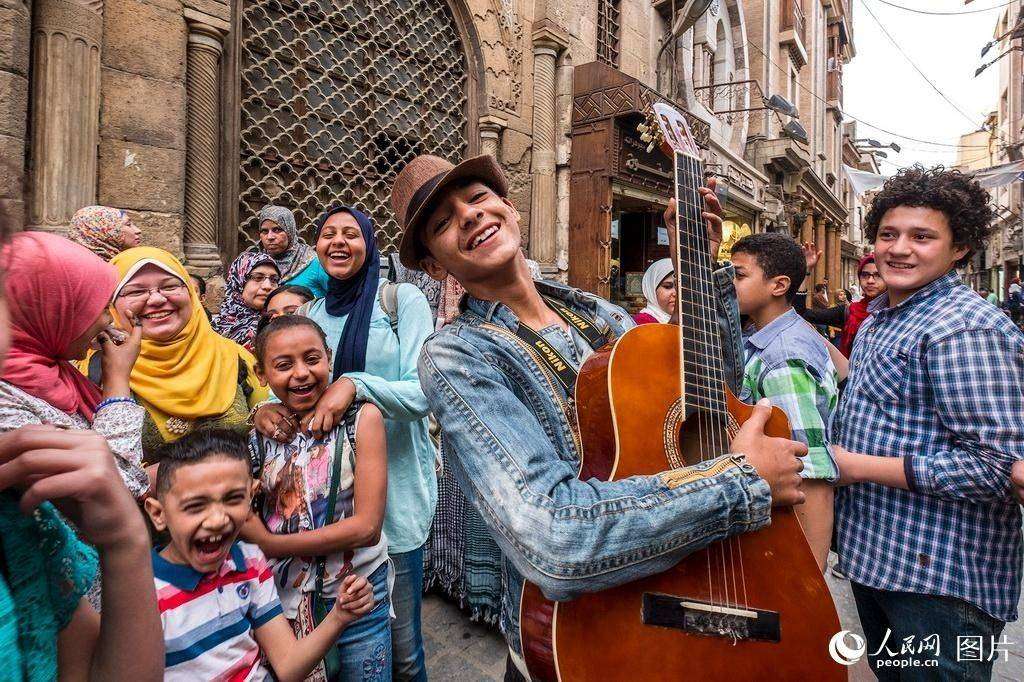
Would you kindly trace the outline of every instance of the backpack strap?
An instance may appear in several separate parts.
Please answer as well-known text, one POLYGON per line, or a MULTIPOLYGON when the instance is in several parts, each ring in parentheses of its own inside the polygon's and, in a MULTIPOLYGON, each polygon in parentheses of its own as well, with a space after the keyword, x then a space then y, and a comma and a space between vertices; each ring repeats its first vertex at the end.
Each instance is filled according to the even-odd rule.
POLYGON ((384 313, 388 316, 391 328, 396 337, 398 337, 398 303, 397 298, 398 284, 387 280, 381 287, 379 291, 379 303, 384 313))
MULTIPOLYGON (((339 491, 344 442, 349 443, 350 464, 355 475, 355 438, 357 417, 359 410, 364 403, 361 401, 352 403, 343 417, 344 427, 344 434, 340 434, 335 443, 331 477, 326 509, 325 527, 336 522, 336 504, 339 491)), ((317 556, 315 571, 317 576, 313 596, 313 602, 315 606, 319 602, 324 583, 327 555, 317 556)), ((318 610, 314 607, 313 611, 315 615, 318 610)), ((317 618, 318 624, 321 618, 317 618)))

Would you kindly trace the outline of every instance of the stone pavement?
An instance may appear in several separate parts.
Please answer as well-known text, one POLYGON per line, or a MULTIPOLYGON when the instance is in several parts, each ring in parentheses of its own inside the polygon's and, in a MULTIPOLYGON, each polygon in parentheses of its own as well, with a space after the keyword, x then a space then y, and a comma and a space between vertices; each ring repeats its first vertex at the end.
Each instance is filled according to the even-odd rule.
MULTIPOLYGON (((431 680, 469 682, 503 679, 506 651, 505 643, 495 629, 472 623, 453 605, 435 595, 429 595, 424 598, 422 615, 427 669, 431 680)), ((998 660, 994 666, 993 680, 1006 681, 1024 680, 1024 625, 1020 621, 1007 625, 1004 632, 1010 653, 1007 661, 998 660)), ((838 610, 842 627, 855 633, 862 634, 849 582, 835 578, 828 570, 826 577, 838 610)), ((850 669, 850 682, 872 682, 875 678, 868 668, 865 658, 850 669)), ((1024 612, 1024 599, 1020 607, 1024 612)))

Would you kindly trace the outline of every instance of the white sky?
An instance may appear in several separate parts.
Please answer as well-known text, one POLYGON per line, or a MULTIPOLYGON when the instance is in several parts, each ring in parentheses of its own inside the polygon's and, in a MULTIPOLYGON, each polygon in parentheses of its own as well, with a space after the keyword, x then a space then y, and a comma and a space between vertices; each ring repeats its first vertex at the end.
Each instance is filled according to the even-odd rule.
MULTIPOLYGON (((980 127, 986 114, 994 109, 997 99, 999 64, 993 65, 977 78, 972 74, 981 63, 980 50, 992 37, 1002 9, 955 16, 930 16, 913 13, 883 4, 877 0, 851 0, 857 56, 846 67, 844 74, 844 109, 847 117, 855 117, 899 134, 947 144, 958 144, 960 135, 980 127), (866 9, 866 4, 907 54, 934 83, 972 119, 967 118, 947 102, 921 77, 888 39, 866 9)), ((858 138, 870 137, 884 144, 895 141, 903 148, 899 155, 888 149, 889 161, 901 166, 919 162, 926 165, 955 163, 956 149, 908 140, 858 123, 858 138)), ((899 5, 932 11, 959 11, 992 8, 1005 4, 1007 0, 976 0, 965 6, 962 0, 890 0, 899 5)), ((882 170, 887 174, 894 172, 895 165, 882 163, 882 170)), ((987 62, 999 53, 995 46, 984 58, 987 62)))

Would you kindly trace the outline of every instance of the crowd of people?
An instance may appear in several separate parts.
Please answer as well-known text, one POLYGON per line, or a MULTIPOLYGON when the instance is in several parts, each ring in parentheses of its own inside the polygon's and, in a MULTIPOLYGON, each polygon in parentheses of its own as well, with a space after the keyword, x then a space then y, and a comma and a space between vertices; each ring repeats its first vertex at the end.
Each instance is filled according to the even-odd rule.
MULTIPOLYGON (((402 231, 398 254, 380 254, 372 218, 354 206, 326 207, 304 242, 290 209, 268 205, 259 214, 259 241, 228 266, 224 300, 212 315, 206 310, 205 283, 170 252, 140 244, 140 232, 121 210, 95 206, 76 212, 66 237, 36 232, 4 234, 0 357, 0 643, 13 679, 80 678, 426 680, 420 610, 424 586, 439 582, 497 622, 510 645, 506 680, 529 679, 519 632, 519 599, 526 580, 557 601, 657 573, 707 544, 770 524, 772 507, 795 505, 810 551, 823 572, 831 549, 852 586, 874 669, 883 680, 897 670, 882 662, 885 637, 936 634, 943 639, 938 671, 949 677, 988 678, 993 662, 954 659, 956 636, 996 637, 1016 615, 1020 581, 1024 450, 1024 336, 1005 314, 962 284, 956 270, 984 243, 992 216, 984 189, 954 170, 910 168, 887 181, 864 221, 875 251, 858 262, 859 298, 821 300, 807 288, 820 252, 777 232, 741 238, 712 280, 727 387, 756 406, 715 467, 606 481, 576 479, 581 454, 571 399, 577 370, 594 351, 638 325, 679 321, 673 260, 656 260, 642 278, 646 306, 634 316, 593 294, 539 278, 521 250, 519 217, 502 170, 489 155, 454 164, 426 154, 410 161, 392 186, 392 208, 402 231), (773 404, 787 413, 793 438, 771 438, 762 431, 773 404), (812 325, 839 330, 825 340, 812 325)), ((721 212, 712 178, 702 190, 711 254, 719 253, 721 212)), ((665 216, 674 245, 675 206, 665 216)))

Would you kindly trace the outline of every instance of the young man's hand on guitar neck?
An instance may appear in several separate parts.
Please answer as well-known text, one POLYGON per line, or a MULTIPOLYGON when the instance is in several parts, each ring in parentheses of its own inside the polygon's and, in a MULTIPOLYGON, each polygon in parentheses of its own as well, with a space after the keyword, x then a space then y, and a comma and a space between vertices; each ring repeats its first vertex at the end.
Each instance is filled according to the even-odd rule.
POLYGON ((742 426, 731 444, 730 451, 737 454, 743 454, 759 475, 769 484, 773 506, 788 506, 802 504, 805 498, 800 472, 803 468, 803 464, 799 457, 806 455, 808 450, 806 444, 784 438, 771 437, 764 433, 764 428, 772 412, 771 404, 766 398, 758 402, 750 416, 742 426))
MULTIPOLYGON (((723 236, 723 209, 715 191, 717 184, 717 179, 713 177, 708 179, 708 185, 699 189, 705 203, 705 211, 701 214, 707 220, 707 232, 712 263, 716 262, 719 249, 723 236)), ((669 236, 670 257, 675 261, 677 238, 676 227, 677 205, 674 198, 669 201, 663 215, 664 223, 669 236)))
MULTIPOLYGON (((723 236, 723 226, 722 207, 715 191, 717 183, 717 178, 709 178, 707 187, 700 188, 700 193, 704 199, 706 211, 701 214, 706 220, 710 254, 712 265, 716 262, 720 244, 723 236)), ((677 232, 676 227, 677 205, 674 198, 669 201, 663 216, 664 222, 669 238, 670 257, 673 259, 674 269, 678 269, 677 252, 677 232)), ((670 318, 669 323, 678 324, 678 309, 670 318)))

